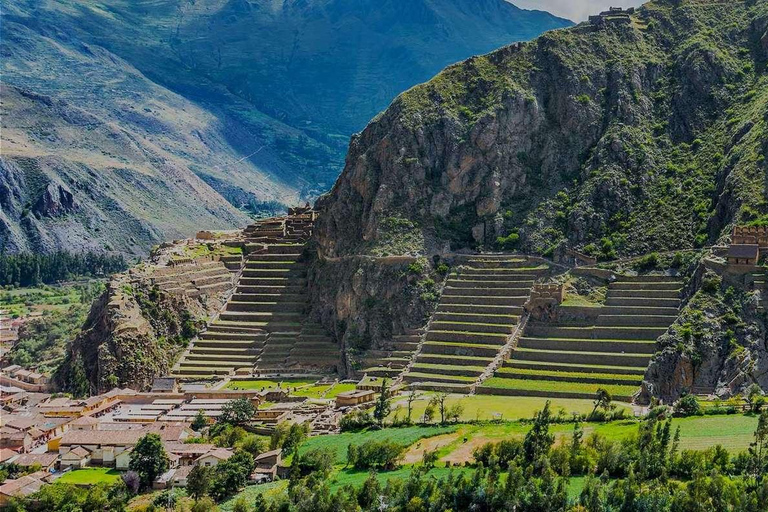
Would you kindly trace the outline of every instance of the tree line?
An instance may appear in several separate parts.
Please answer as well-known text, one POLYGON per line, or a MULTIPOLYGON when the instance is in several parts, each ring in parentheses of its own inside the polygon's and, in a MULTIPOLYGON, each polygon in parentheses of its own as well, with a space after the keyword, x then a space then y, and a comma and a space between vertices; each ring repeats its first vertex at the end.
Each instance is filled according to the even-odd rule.
POLYGON ((0 286, 11 286, 16 287, 37 286, 43 284, 50 284, 83 276, 92 277, 104 276, 125 270, 128 265, 123 256, 92 252, 72 253, 64 251, 45 254, 22 253, 18 254, 0 254, 0 286))

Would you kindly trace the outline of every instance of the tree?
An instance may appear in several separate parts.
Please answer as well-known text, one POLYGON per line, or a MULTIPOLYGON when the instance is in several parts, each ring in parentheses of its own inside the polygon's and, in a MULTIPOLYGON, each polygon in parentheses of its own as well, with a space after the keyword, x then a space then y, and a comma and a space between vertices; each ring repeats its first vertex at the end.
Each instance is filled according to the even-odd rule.
POLYGON ((388 394, 389 394, 388 385, 388 381, 385 377, 382 382, 381 390, 374 409, 373 415, 380 427, 383 426, 384 421, 390 412, 390 406, 388 394))
POLYGON ((430 401, 430 403, 433 407, 437 407, 439 411, 441 424, 444 424, 446 421, 447 413, 446 415, 447 409, 446 402, 448 397, 448 393, 442 392, 437 392, 430 401))
POLYGON ((754 436, 754 440, 750 445, 748 452, 750 460, 749 463, 749 469, 751 474, 759 485, 768 470, 768 410, 762 412, 759 417, 757 427, 754 436))
POLYGON ((222 413, 219 419, 222 422, 234 425, 243 425, 251 421, 256 412, 256 408, 248 398, 243 397, 229 401, 222 408, 222 413))
POLYGON ((214 470, 214 476, 211 486, 211 494, 216 498, 220 500, 235 493, 244 486, 254 469, 255 465, 253 458, 249 453, 239 451, 227 460, 219 463, 214 470))
POLYGON ((412 421, 412 414, 413 402, 421 395, 417 394, 415 390, 411 390, 407 398, 407 416, 406 423, 411 425, 412 421))
POLYGON ((764 406, 766 400, 763 394, 762 388, 758 384, 754 383, 747 390, 745 394, 745 399, 747 402, 752 413, 759 413, 761 408, 764 406))
POLYGON ((424 411, 423 416, 423 422, 426 424, 431 423, 434 417, 435 411, 434 405, 433 405, 431 399, 424 411))
POLYGON ((554 442, 554 435, 549 433, 549 426, 552 420, 550 408, 550 401, 547 401, 543 409, 534 415, 533 424, 531 430, 526 434, 523 446, 526 460, 530 463, 534 463, 547 454, 554 442))
POLYGON ((464 409, 463 405, 457 402, 449 407, 446 412, 446 416, 450 421, 457 422, 463 413, 464 409))
POLYGON ((611 408, 612 396, 606 389, 602 388, 598 388, 596 392, 596 396, 594 402, 594 407, 590 415, 590 416, 594 415, 598 408, 602 409, 607 413, 611 408))
POLYGON ((150 433, 139 439, 132 451, 129 465, 129 469, 136 472, 139 476, 142 487, 146 488, 152 485, 156 478, 168 470, 169 464, 169 459, 158 434, 150 433))
POLYGON ((197 412, 191 424, 191 427, 193 430, 198 432, 204 428, 208 423, 207 417, 205 415, 202 409, 197 412))
POLYGON ((208 494, 212 481, 212 471, 210 467, 196 465, 191 470, 187 478, 187 484, 186 489, 188 494, 193 498, 197 500, 208 494))

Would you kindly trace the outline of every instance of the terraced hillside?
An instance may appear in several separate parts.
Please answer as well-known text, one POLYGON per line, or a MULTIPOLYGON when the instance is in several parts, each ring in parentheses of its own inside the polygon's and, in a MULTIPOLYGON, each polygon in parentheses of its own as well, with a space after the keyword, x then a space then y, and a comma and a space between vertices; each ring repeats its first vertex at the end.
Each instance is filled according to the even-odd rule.
POLYGON ((202 294, 209 294, 222 292, 231 288, 232 284, 232 273, 222 261, 214 261, 204 258, 198 260, 180 260, 168 267, 154 270, 151 278, 151 282, 168 293, 179 294, 184 294, 190 297, 196 297, 202 294))
POLYGON ((566 317, 576 317, 584 320, 558 323, 532 322, 528 324, 510 360, 477 389, 477 393, 490 394, 576 398, 593 398, 598 387, 606 389, 617 399, 629 401, 638 390, 651 357, 656 350, 656 339, 665 332, 676 319, 681 302, 680 297, 682 282, 662 276, 641 276, 637 277, 622 277, 610 284, 605 305, 590 308, 561 306, 566 317))
POLYGON ((339 358, 338 346, 319 325, 307 319, 306 270, 303 254, 306 242, 311 234, 315 214, 307 213, 264 221, 250 226, 244 232, 247 259, 238 280, 236 289, 225 308, 193 344, 174 370, 175 375, 186 378, 209 378, 237 373, 253 373, 328 372, 335 371, 339 358))
POLYGON ((403 380, 417 388, 465 393, 471 391, 476 381, 503 348, 507 345, 519 322, 523 311, 523 305, 528 301, 533 283, 549 268, 525 258, 506 255, 479 255, 465 257, 457 270, 449 276, 438 307, 429 324, 421 348, 403 374, 403 380))

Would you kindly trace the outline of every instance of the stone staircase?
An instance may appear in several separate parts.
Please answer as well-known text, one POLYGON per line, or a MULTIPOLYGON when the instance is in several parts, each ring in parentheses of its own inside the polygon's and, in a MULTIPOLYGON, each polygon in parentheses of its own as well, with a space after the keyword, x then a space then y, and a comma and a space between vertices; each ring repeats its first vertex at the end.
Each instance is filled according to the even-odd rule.
POLYGON ((768 272, 764 270, 752 272, 748 278, 751 280, 753 289, 760 292, 759 310, 764 311, 768 308, 768 272))
POLYGON ((247 259, 238 280, 235 291, 220 314, 193 344, 174 369, 174 375, 185 378, 212 378, 233 374, 278 374, 311 372, 323 373, 336 371, 340 356, 338 346, 322 327, 306 318, 309 307, 307 292, 306 263, 302 260, 305 244, 311 234, 312 222, 304 215, 265 220, 248 227, 244 232, 247 259))
POLYGON ((419 352, 415 354, 412 363, 402 377, 403 381, 418 389, 459 393, 469 393, 478 379, 507 343, 523 313, 523 305, 528 301, 533 283, 550 269, 546 266, 523 257, 504 255, 481 255, 463 257, 457 269, 448 278, 436 311, 432 318, 419 352))
POLYGON ((656 341, 677 318, 681 302, 680 296, 683 286, 679 280, 662 276, 640 276, 636 277, 622 277, 609 285, 606 302, 603 306, 590 307, 576 306, 561 306, 562 317, 580 319, 561 323, 532 322, 528 324, 511 357, 493 376, 476 389, 478 393, 485 394, 571 398, 593 398, 598 388, 605 388, 617 399, 629 402, 638 390, 649 362, 656 349, 656 341))

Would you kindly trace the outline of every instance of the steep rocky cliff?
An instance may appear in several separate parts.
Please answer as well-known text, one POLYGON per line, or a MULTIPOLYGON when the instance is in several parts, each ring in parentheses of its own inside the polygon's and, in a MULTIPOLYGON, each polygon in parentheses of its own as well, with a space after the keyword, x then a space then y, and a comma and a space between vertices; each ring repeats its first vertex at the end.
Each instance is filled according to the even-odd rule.
MULTIPOLYGON (((529 43, 514 45, 449 67, 431 81, 404 93, 351 142, 345 169, 331 192, 317 203, 321 214, 316 236, 319 261, 355 256, 438 255, 464 249, 515 249, 557 258, 568 247, 604 259, 659 250, 699 247, 718 240, 732 221, 768 221, 768 202, 765 189, 768 103, 768 1, 653 1, 628 18, 550 32, 529 43)), ((325 300, 318 308, 330 324, 349 309, 360 311, 367 294, 343 295, 344 308, 333 308, 340 295, 323 279, 314 279, 315 294, 325 300)), ((351 267, 336 274, 333 283, 367 282, 375 277, 363 267, 351 267)), ((388 329, 400 314, 391 307, 385 321, 388 329)), ((363 314, 359 324, 372 325, 374 317, 363 314)))
MULTIPOLYGON (((212 316, 219 312, 233 288, 233 279, 222 262, 204 257, 190 263, 166 266, 170 258, 187 255, 190 246, 184 241, 178 244, 167 244, 152 255, 153 262, 139 264, 128 271, 112 277, 105 292, 93 304, 80 334, 68 347, 66 359, 57 372, 56 379, 58 386, 76 394, 83 395, 119 386, 141 390, 148 389, 155 377, 168 374, 174 364, 191 340, 212 316)), ((201 245, 193 250, 201 251, 201 245)))

